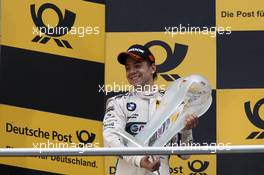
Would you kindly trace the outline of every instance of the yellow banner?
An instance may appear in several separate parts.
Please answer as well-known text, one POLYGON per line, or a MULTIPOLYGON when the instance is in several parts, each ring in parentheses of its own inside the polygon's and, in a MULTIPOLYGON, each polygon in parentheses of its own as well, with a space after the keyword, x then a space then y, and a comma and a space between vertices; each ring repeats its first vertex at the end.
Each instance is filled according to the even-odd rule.
POLYGON ((42 0, 29 0, 25 1, 3 0, 2 5, 2 21, 3 25, 2 32, 2 41, 4 45, 59 55, 104 63, 104 44, 105 22, 105 14, 104 5, 100 4, 87 2, 80 0, 66 0, 62 1, 54 0, 49 2, 42 0))
POLYGON ((242 145, 263 144, 264 134, 264 96, 263 98, 264 90, 262 89, 234 89, 230 90, 217 90, 217 126, 217 143, 230 143, 233 145, 242 145))
MULTIPOLYGON (((56 114, 21 108, 4 105, 0 105, 0 111, 1 121, 0 125, 1 130, 0 135, 2 141, 0 143, 0 148, 37 148, 35 149, 44 148, 78 148, 81 154, 83 152, 83 148, 98 147, 102 147, 101 122, 56 114)), ((33 169, 64 174, 103 174, 104 170, 104 161, 103 157, 88 157, 78 156, 74 157, 58 156, 43 156, 39 157, 21 157, 17 158, 13 157, 4 157, 0 158, 0 163, 4 164, 33 169)))
MULTIPOLYGON (((171 175, 178 174, 193 174, 197 173, 198 174, 202 174, 206 173, 207 174, 212 175, 216 174, 216 156, 214 155, 202 155, 196 156, 198 155, 194 155, 189 158, 190 159, 184 160, 176 156, 171 156, 170 161, 170 173, 171 175)), ((106 157, 105 160, 105 175, 114 175, 116 171, 116 158, 114 157, 106 157)))
POLYGON ((219 27, 231 27, 229 28, 233 31, 258 30, 263 30, 264 28, 264 22, 263 24, 264 16, 264 1, 256 0, 223 0, 219 1, 216 1, 216 25, 219 27))
POLYGON ((105 69, 105 84, 112 87, 115 85, 125 86, 127 82, 125 75, 125 68, 117 62, 117 58, 118 54, 128 49, 131 45, 136 44, 146 45, 149 47, 156 59, 156 63, 160 72, 157 80, 157 84, 162 85, 167 85, 170 81, 175 80, 178 76, 183 77, 192 74, 199 74, 205 76, 210 82, 214 89, 216 86, 216 38, 208 34, 177 34, 173 35, 163 32, 154 32, 150 33, 107 33, 105 69))
POLYGON ((170 160, 170 169, 171 175, 176 174, 187 174, 185 175, 194 174, 205 174, 212 175, 216 174, 216 156, 214 155, 194 155, 189 158, 190 159, 184 160, 176 156, 172 156, 170 160))
POLYGON ((110 156, 105 156, 105 171, 104 175, 115 175, 116 170, 117 158, 118 157, 110 156))

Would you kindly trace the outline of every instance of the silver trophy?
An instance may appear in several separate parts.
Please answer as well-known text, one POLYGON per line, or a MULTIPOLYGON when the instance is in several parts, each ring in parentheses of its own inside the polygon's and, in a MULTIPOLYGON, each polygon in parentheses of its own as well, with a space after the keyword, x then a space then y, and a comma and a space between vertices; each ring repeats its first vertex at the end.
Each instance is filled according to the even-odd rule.
POLYGON ((199 117, 203 115, 209 108, 212 102, 211 87, 207 79, 199 75, 191 75, 186 77, 178 79, 170 84, 165 93, 162 99, 159 107, 154 114, 152 118, 142 130, 134 137, 125 132, 115 132, 124 138, 127 142, 127 146, 136 146, 141 147, 154 146, 158 147, 161 146, 165 146, 172 138, 174 136, 184 128, 185 117, 189 114, 194 114, 199 117))

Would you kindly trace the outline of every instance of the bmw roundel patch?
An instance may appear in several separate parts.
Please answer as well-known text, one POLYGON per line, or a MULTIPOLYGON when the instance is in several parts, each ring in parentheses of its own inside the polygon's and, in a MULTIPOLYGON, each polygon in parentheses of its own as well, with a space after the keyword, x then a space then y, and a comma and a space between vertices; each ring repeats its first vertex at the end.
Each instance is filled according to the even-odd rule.
POLYGON ((129 102, 131 103, 127 103, 127 110, 130 111, 134 111, 136 108, 136 104, 133 102, 129 102))

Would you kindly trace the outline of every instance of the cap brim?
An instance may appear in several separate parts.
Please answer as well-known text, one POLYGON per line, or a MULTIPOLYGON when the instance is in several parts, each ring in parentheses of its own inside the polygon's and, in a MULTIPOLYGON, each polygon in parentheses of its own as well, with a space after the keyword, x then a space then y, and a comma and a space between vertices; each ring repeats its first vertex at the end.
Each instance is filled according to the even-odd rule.
POLYGON ((138 55, 134 54, 130 52, 123 52, 119 54, 118 57, 118 62, 123 65, 125 65, 126 60, 129 56, 130 57, 138 61, 140 61, 145 60, 138 55))

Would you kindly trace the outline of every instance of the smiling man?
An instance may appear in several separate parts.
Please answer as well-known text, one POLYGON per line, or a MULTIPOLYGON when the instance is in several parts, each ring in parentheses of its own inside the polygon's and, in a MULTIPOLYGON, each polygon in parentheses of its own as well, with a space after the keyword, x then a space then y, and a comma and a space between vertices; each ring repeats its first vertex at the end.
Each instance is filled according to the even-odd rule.
MULTIPOLYGON (((120 53, 118 56, 118 62, 125 66, 127 81, 135 88, 125 94, 118 95, 109 99, 106 105, 106 111, 103 123, 104 124, 103 133, 105 146, 114 147, 126 147, 125 141, 113 131, 125 131, 134 136, 139 133, 141 129, 145 126, 147 122, 151 120, 154 113, 165 92, 158 89, 154 82, 157 77, 155 61, 155 58, 148 48, 137 44, 132 46, 125 52, 120 53)), ((158 157, 153 161, 147 156, 119 156, 116 171, 116 175, 146 175, 152 172, 157 173, 157 169, 161 175, 169 175, 169 160, 168 156, 162 156, 158 157)), ((186 117, 185 128, 172 139, 169 144, 182 142, 183 143, 188 143, 192 141, 192 130, 198 123, 198 118, 194 115, 190 115, 186 117)), ((181 158, 185 159, 189 156, 180 156, 181 158)), ((156 140, 158 137, 158 133, 154 135, 156 140)))

